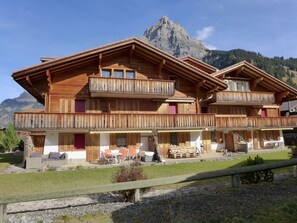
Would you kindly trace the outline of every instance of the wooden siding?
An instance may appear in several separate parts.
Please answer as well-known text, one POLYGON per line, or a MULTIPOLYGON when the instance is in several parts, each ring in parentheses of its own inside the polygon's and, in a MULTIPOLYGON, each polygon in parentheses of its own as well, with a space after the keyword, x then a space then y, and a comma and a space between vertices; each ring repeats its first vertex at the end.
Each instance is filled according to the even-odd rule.
POLYGON ((215 119, 214 115, 208 114, 178 114, 174 115, 166 114, 109 114, 65 113, 15 113, 15 128, 19 130, 25 130, 32 129, 30 130, 45 129, 81 129, 96 130, 119 129, 138 129, 167 128, 190 128, 213 127, 215 126, 215 119))
POLYGON ((215 97, 211 101, 212 103, 219 104, 236 104, 240 103, 256 105, 271 104, 275 103, 275 100, 274 93, 270 92, 243 92, 227 91, 224 91, 216 93, 215 97))
POLYGON ((94 77, 89 77, 89 90, 92 97, 119 97, 123 98, 128 97, 138 98, 139 97, 144 98, 142 97, 153 98, 167 98, 174 95, 174 81, 166 80, 159 80, 137 79, 114 78, 94 77))

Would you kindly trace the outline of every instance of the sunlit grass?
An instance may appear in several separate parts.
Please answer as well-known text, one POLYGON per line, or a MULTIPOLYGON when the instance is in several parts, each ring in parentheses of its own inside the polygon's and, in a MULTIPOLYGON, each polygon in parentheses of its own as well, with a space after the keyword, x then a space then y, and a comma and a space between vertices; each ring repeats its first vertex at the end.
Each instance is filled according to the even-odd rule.
MULTIPOLYGON (((42 191, 53 192, 69 189, 80 189, 84 187, 93 186, 111 183, 112 174, 118 170, 118 168, 100 168, 96 169, 84 169, 68 171, 54 171, 34 173, 10 174, 0 174, 0 195, 16 195, 31 194, 35 192, 44 192, 42 191)), ((149 178, 153 178, 166 177, 187 174, 231 168, 237 167, 242 165, 249 155, 239 155, 237 159, 232 160, 199 162, 174 164, 172 165, 163 165, 145 166, 144 170, 149 178)), ((260 155, 267 163, 277 161, 288 159, 288 152, 277 152, 275 153, 266 153, 260 155)), ((196 183, 211 182, 217 182, 229 180, 231 179, 227 177, 228 178, 222 178, 199 182, 196 183)), ((279 172, 291 172, 293 168, 291 167, 276 170, 279 172)))

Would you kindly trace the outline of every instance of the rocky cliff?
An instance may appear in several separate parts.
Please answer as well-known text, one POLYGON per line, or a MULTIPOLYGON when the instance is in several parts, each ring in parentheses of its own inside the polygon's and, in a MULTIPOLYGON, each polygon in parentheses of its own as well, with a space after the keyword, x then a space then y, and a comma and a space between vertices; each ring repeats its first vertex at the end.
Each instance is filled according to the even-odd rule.
POLYGON ((180 57, 185 55, 189 55, 196 58, 201 59, 208 53, 208 49, 205 46, 203 42, 192 37, 187 34, 186 30, 182 26, 177 23, 175 23, 165 16, 163 16, 156 24, 146 30, 143 35, 142 40, 148 42, 158 48, 176 57, 180 57))

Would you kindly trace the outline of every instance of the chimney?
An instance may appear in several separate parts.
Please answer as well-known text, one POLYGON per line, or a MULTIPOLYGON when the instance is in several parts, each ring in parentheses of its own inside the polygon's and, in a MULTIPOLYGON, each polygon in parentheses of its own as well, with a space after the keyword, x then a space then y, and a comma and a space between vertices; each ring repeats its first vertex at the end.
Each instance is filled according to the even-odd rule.
POLYGON ((54 60, 55 59, 57 58, 46 56, 40 58, 41 63, 42 63, 54 60))

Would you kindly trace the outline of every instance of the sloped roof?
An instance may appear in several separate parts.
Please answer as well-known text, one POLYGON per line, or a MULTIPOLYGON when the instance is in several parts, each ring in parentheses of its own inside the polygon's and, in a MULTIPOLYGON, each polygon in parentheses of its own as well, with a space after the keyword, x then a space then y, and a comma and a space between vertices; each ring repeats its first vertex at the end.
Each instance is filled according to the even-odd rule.
POLYGON ((285 100, 289 100, 296 99, 297 95, 297 90, 280 80, 271 75, 255 66, 253 64, 249 63, 246 61, 242 61, 240 62, 235 64, 218 71, 210 75, 222 79, 225 75, 233 71, 239 70, 239 69, 246 75, 253 78, 258 78, 262 77, 263 79, 259 84, 265 87, 265 88, 273 90, 275 92, 281 92, 288 91, 288 94, 289 93, 285 100))
POLYGON ((133 49, 138 54, 154 63, 159 64, 165 61, 163 67, 169 70, 176 71, 184 76, 183 77, 194 82, 199 82, 203 80, 203 87, 207 89, 214 89, 218 91, 228 88, 226 84, 218 78, 210 76, 207 72, 196 68, 183 61, 172 56, 147 43, 142 41, 135 37, 120 41, 114 43, 91 49, 63 57, 54 59, 37 65, 32 66, 13 72, 12 76, 16 82, 17 82, 41 102, 44 100, 42 95, 34 87, 34 81, 47 81, 46 71, 54 72, 60 69, 68 69, 79 66, 80 63, 85 63, 88 61, 98 61, 100 56, 108 56, 123 51, 133 49), (31 81, 28 85, 28 76, 31 81))
POLYGON ((217 68, 210 65, 202 61, 197 59, 190 56, 182 56, 184 57, 180 57, 179 59, 190 64, 195 67, 199 69, 201 69, 209 74, 213 73, 219 70, 218 68, 217 70, 217 68))

